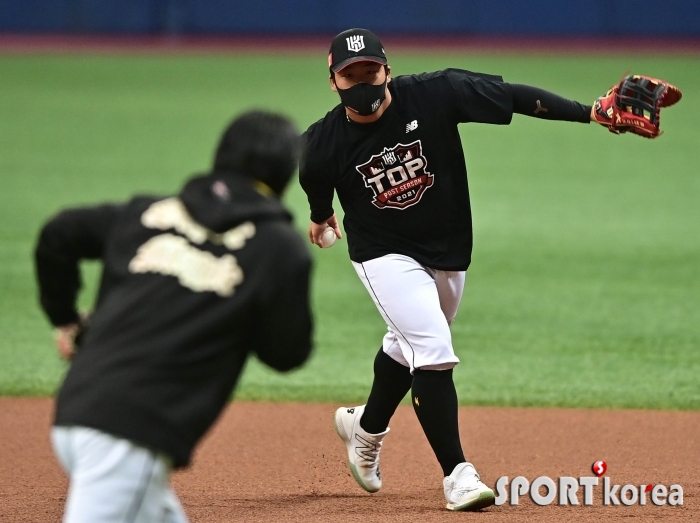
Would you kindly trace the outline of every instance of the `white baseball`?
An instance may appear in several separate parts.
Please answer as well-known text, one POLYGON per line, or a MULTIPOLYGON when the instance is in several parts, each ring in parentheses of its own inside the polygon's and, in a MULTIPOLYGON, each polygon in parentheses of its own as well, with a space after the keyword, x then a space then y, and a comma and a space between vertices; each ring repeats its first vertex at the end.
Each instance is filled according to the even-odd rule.
POLYGON ((320 241, 322 248, 330 248, 334 244, 336 240, 336 236, 333 228, 329 227, 322 233, 320 241))

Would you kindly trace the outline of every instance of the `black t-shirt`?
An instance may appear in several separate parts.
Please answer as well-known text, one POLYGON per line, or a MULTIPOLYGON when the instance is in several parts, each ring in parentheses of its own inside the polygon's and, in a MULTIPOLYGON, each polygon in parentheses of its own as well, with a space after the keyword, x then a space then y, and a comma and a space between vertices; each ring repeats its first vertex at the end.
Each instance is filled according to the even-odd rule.
POLYGON ((334 188, 345 213, 344 226, 351 260, 362 262, 392 253, 410 256, 422 264, 439 270, 466 270, 470 263, 472 246, 472 224, 466 166, 458 126, 466 122, 509 124, 513 113, 512 87, 500 77, 453 69, 394 78, 389 84, 392 102, 379 120, 368 124, 360 124, 349 120, 342 105, 338 105, 306 131, 307 148, 300 170, 300 182, 308 196, 312 221, 319 223, 331 217, 334 188))

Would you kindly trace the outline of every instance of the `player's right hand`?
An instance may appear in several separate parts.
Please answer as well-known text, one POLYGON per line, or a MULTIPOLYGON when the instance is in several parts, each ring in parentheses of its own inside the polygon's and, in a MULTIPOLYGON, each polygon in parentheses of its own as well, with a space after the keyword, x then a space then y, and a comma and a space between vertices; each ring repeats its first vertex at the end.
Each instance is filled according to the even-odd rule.
POLYGON ((75 339, 79 330, 79 327, 78 323, 73 323, 61 326, 54 329, 54 339, 60 355, 65 360, 70 360, 75 352, 75 339))
POLYGON ((337 218, 334 214, 324 222, 318 224, 312 221, 309 228, 309 238, 312 243, 322 248, 321 241, 321 237, 324 231, 330 226, 334 231, 337 239, 341 239, 342 235, 337 218))
POLYGON ((71 360, 75 353, 79 348, 89 320, 89 314, 81 312, 79 321, 54 328, 54 339, 58 350, 61 357, 67 361, 71 360))

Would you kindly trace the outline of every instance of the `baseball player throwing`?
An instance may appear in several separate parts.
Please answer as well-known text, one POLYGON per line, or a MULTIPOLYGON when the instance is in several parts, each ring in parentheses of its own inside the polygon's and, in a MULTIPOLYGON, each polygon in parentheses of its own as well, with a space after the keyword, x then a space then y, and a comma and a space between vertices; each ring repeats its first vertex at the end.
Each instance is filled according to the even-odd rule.
POLYGON ((250 353, 276 370, 285 371, 303 364, 311 350, 312 321, 308 297, 310 255, 279 198, 297 166, 301 142, 297 130, 285 116, 257 111, 239 116, 222 135, 211 173, 190 179, 179 195, 167 198, 137 197, 128 202, 65 210, 44 226, 35 252, 42 307, 55 327, 60 353, 72 363, 58 395, 52 439, 57 457, 71 478, 64 523, 186 523, 186 516, 169 483, 170 469, 188 465, 194 447, 226 405, 250 353), (78 351, 74 351, 74 338, 82 327, 74 302, 80 285, 79 260, 89 258, 103 261, 103 274, 97 304, 78 351))
POLYGON ((306 131, 307 148, 300 170, 300 182, 307 195, 311 210, 310 241, 320 246, 325 229, 331 227, 339 239, 342 234, 331 204, 335 190, 345 213, 344 224, 351 262, 388 327, 374 362, 374 380, 366 405, 337 409, 334 426, 346 446, 351 473, 362 488, 371 493, 381 489, 380 452, 393 413, 409 389, 417 417, 444 473, 444 492, 449 510, 475 510, 494 504, 494 492, 482 482, 473 464, 465 460, 458 431, 458 402, 452 374, 459 361, 452 346, 450 326, 458 310, 472 248, 472 225, 466 167, 458 127, 460 123, 510 124, 514 112, 538 118, 585 123, 596 121, 620 133, 635 128, 615 128, 616 94, 612 90, 590 107, 532 86, 505 83, 501 77, 454 69, 393 78, 379 37, 365 29, 350 29, 334 37, 329 53, 330 85, 342 102, 306 131))

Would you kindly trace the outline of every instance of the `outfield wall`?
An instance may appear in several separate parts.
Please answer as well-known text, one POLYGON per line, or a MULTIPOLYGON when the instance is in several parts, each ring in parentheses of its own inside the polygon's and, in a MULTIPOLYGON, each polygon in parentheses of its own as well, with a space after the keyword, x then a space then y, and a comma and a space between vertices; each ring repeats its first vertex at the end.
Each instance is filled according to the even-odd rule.
POLYGON ((0 32, 68 32, 158 34, 225 33, 243 34, 250 33, 289 34, 314 33, 334 33, 353 26, 369 27, 380 33, 405 33, 534 36, 614 36, 640 34, 666 36, 700 36, 700 0, 636 0, 632 2, 612 2, 608 0, 110 0, 0 0, 0 32))

